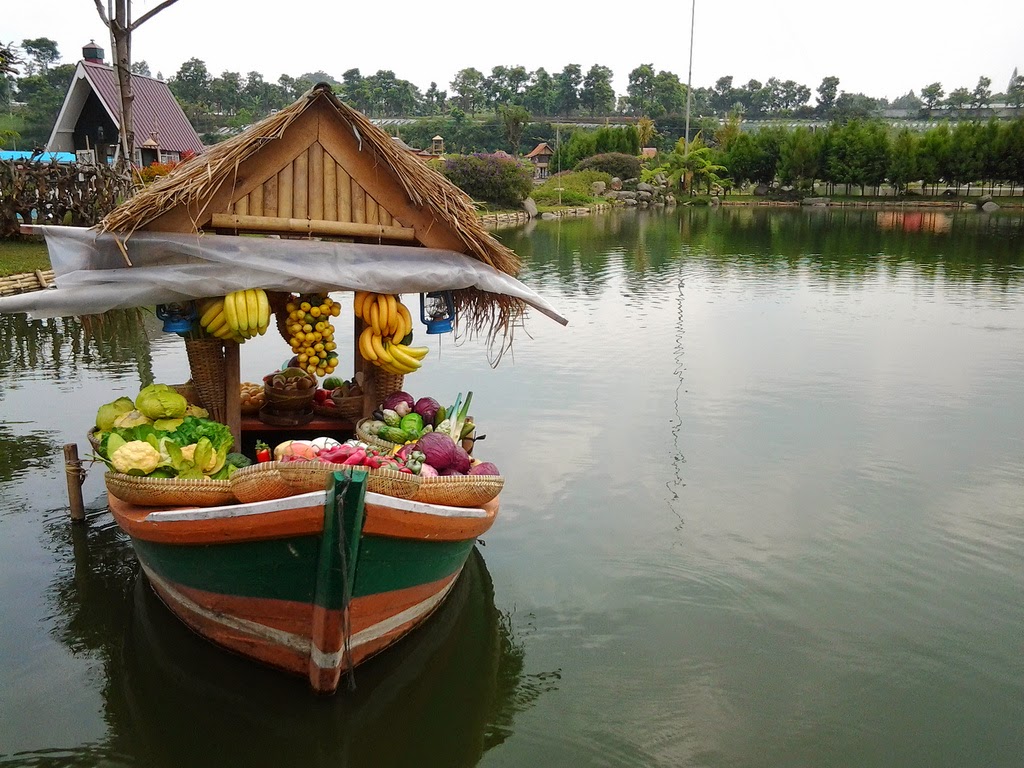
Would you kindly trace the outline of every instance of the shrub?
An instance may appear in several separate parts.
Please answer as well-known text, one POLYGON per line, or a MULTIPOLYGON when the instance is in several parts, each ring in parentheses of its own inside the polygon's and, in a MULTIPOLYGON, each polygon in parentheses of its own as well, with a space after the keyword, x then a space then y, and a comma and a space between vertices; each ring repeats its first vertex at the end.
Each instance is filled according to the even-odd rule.
POLYGON ((585 159, 576 165, 575 170, 579 171, 592 170, 597 170, 622 179, 639 178, 642 161, 637 157, 621 153, 613 153, 595 155, 585 159))
POLYGON ((451 157, 445 160, 441 169, 442 174, 459 187, 475 200, 517 208, 532 191, 533 165, 527 162, 485 154, 475 154, 451 157))
POLYGON ((591 184, 597 181, 610 182, 612 176, 603 172, 590 170, 579 172, 564 172, 551 177, 542 185, 534 190, 532 196, 539 205, 554 206, 560 204, 564 206, 580 206, 592 204, 595 199, 591 192, 591 184))

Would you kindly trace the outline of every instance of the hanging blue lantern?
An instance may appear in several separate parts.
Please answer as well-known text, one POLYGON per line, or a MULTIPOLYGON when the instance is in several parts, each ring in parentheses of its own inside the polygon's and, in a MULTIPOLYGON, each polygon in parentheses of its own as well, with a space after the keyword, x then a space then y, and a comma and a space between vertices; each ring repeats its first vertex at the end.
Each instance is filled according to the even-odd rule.
POLYGON ((193 302, 175 303, 156 305, 156 316, 163 321, 163 331, 184 336, 192 330, 193 324, 197 317, 195 306, 193 302))
POLYGON ((420 319, 427 326, 426 334, 439 334, 451 332, 456 315, 454 300, 451 291, 435 291, 420 295, 420 319))

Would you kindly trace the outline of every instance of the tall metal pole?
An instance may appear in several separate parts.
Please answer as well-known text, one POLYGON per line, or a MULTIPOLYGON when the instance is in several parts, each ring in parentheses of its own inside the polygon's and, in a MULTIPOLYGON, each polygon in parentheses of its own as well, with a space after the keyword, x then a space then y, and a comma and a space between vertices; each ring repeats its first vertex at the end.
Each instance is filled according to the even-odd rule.
POLYGON ((687 86, 687 96, 685 122, 685 130, 684 159, 688 156, 689 147, 690 141, 689 137, 690 127, 690 116, 692 93, 692 69, 695 13, 695 4, 696 0, 692 0, 691 15, 691 29, 689 59, 689 66, 687 86))

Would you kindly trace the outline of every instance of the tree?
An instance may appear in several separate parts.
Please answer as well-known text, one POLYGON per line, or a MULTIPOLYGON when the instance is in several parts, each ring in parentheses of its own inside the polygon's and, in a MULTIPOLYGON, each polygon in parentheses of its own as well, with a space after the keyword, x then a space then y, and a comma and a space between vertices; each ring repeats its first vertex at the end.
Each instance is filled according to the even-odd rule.
POLYGON ((440 114, 444 111, 444 107, 447 100, 447 92, 439 90, 436 83, 432 81, 424 96, 424 110, 425 114, 432 115, 440 114))
POLYGON ((905 94, 899 97, 892 102, 891 106, 896 109, 901 109, 915 111, 919 111, 923 105, 922 101, 912 90, 905 94))
POLYGON ((133 74, 139 75, 147 77, 151 77, 152 75, 149 65, 145 60, 140 60, 140 61, 132 63, 131 68, 133 74))
POLYGON ((902 128, 893 142, 888 171, 888 178, 893 187, 898 193, 905 192, 909 182, 920 178, 917 160, 918 151, 918 138, 908 128, 902 128))
POLYGON ((144 23, 166 8, 174 4, 178 0, 164 0, 133 22, 131 11, 131 0, 108 0, 108 5, 113 6, 113 14, 109 19, 101 0, 94 0, 97 12, 110 33, 113 46, 114 63, 118 78, 121 107, 119 131, 124 163, 130 163, 132 146, 134 146, 134 126, 132 116, 132 106, 133 98, 131 78, 131 35, 144 23))
POLYGON ((455 78, 451 81, 450 86, 460 107, 471 115, 475 115, 478 108, 486 100, 483 88, 484 76, 479 70, 469 67, 456 72, 455 78))
POLYGON ((31 75, 38 71, 45 73, 49 70, 50 65, 60 59, 57 42, 45 37, 26 39, 22 41, 22 48, 31 60, 27 66, 27 74, 31 75))
POLYGON ((676 114, 681 113, 685 110, 686 96, 686 87, 680 81, 677 75, 668 71, 661 71, 654 77, 652 98, 653 102, 651 112, 652 118, 664 114, 676 114))
POLYGON ((524 95, 524 106, 535 115, 552 115, 554 99, 554 83, 549 73, 543 68, 539 68, 531 74, 530 82, 526 87, 524 95))
POLYGON ((991 103, 992 93, 990 88, 991 84, 991 79, 984 76, 980 76, 977 84, 971 94, 971 102, 974 108, 978 110, 991 103))
POLYGON ((928 130, 919 140, 917 148, 917 174, 925 185, 929 184, 933 185, 933 193, 937 191, 937 185, 942 180, 948 178, 949 156, 951 141, 948 123, 942 123, 928 130))
POLYGON ((655 122, 648 117, 644 116, 638 119, 636 123, 636 128, 640 147, 646 147, 651 145, 651 142, 656 134, 655 122))
POLYGON ((520 105, 506 105, 499 107, 499 114, 511 152, 517 156, 520 152, 520 143, 523 131, 530 120, 530 112, 520 105))
POLYGON ((958 111, 962 110, 965 104, 970 103, 972 95, 965 87, 960 87, 950 92, 946 100, 947 105, 958 111))
POLYGON ((194 57, 184 62, 168 84, 170 89, 177 99, 188 104, 197 105, 204 104, 210 100, 210 86, 213 79, 208 70, 204 61, 194 57))
POLYGON ((924 103, 925 108, 932 111, 942 100, 945 92, 940 82, 935 82, 922 88, 921 93, 921 98, 924 103))
POLYGON ((815 137, 808 128, 801 126, 788 134, 781 147, 780 160, 778 172, 782 183, 789 184, 801 189, 813 189, 819 168, 819 157, 818 148, 815 137))
POLYGON ((653 105, 655 72, 652 64, 642 64, 630 72, 628 78, 627 93, 631 112, 635 115, 647 115, 653 105))
POLYGON ((817 110, 820 115, 827 116, 830 114, 835 103, 838 95, 839 78, 835 76, 825 76, 816 90, 817 94, 817 110))
POLYGON ((733 85, 733 75, 720 77, 716 82, 711 91, 710 103, 711 107, 716 113, 723 114, 729 112, 737 100, 737 92, 733 85))
POLYGON ((611 82, 613 74, 612 70, 605 66, 594 64, 588 71, 583 81, 580 91, 580 105, 592 115, 609 113, 614 109, 615 101, 615 94, 611 82))
POLYGON ((21 61, 14 49, 14 45, 9 45, 0 44, 0 75, 8 75, 17 74, 17 66, 21 61))
POLYGON ((1018 115, 1024 102, 1024 76, 1014 74, 1006 93, 1008 102, 1014 105, 1016 111, 1018 115))
POLYGON ((554 78, 554 106, 556 113, 568 116, 576 111, 579 105, 579 91, 582 80, 582 71, 579 64, 568 64, 554 78))

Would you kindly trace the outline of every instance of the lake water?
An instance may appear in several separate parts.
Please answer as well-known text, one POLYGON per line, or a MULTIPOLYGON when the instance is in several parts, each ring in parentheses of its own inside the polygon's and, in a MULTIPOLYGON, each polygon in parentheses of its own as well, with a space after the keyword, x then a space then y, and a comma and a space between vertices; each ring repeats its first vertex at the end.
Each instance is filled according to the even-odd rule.
MULTIPOLYGON (((73 320, 29 325, 21 318, 0 317, 0 765, 624 766, 1021 766, 1024 756, 1024 223, 1020 217, 853 210, 787 211, 732 208, 616 213, 500 233, 525 261, 524 279, 571 319, 566 329, 538 315, 517 336, 514 352, 492 370, 480 342, 444 339, 406 389, 445 400, 473 388, 475 419, 487 436, 475 453, 496 463, 507 478, 501 514, 448 603, 425 628, 356 672, 357 692, 316 700, 304 684, 224 653, 184 630, 139 580, 131 549, 104 509, 102 476, 94 469, 83 485, 91 519, 85 529, 68 524, 61 444, 83 440, 98 404, 138 390, 141 380, 184 381, 187 367, 181 340, 123 316, 88 339, 73 320)), ((283 341, 267 336, 242 347, 243 379, 254 380, 288 356, 283 341)))

